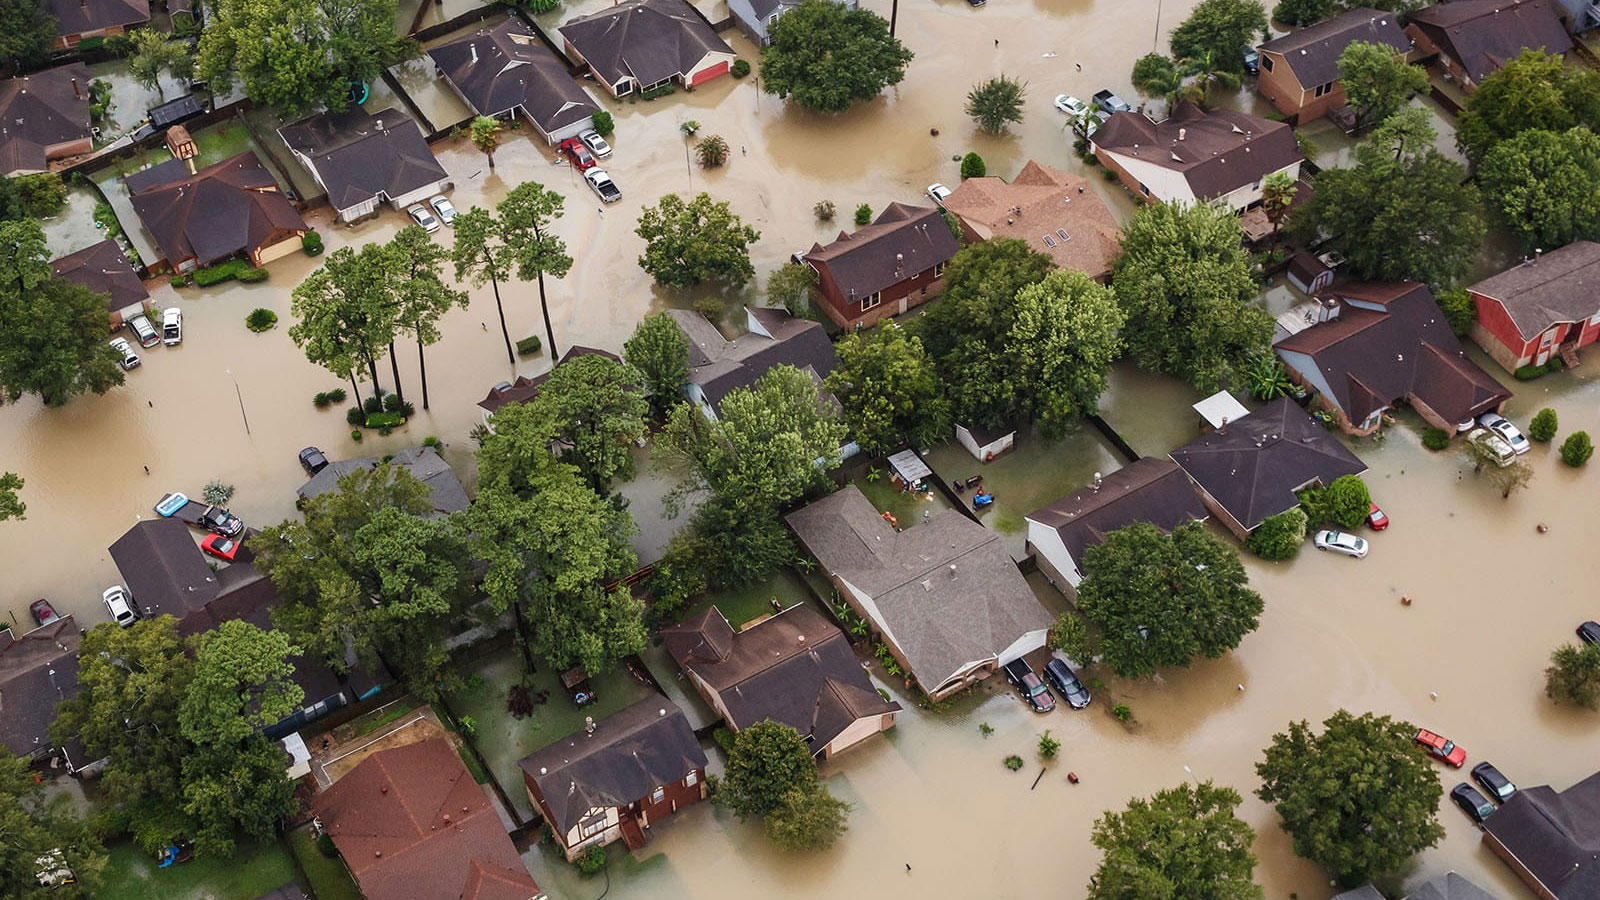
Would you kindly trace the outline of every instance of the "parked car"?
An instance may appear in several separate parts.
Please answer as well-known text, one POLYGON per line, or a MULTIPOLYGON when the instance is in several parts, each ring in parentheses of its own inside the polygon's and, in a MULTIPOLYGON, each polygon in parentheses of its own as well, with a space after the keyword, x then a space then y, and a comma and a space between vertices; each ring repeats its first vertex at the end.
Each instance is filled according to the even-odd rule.
POLYGON ((436 195, 428 201, 440 221, 447 226, 451 226, 458 212, 444 195, 436 195))
POLYGON ((1243 63, 1245 71, 1250 75, 1259 75, 1259 55, 1256 49, 1252 47, 1246 46, 1241 49, 1243 63))
POLYGON ((588 129, 579 133, 578 137, 596 158, 605 158, 612 154, 612 149, 606 140, 596 130, 588 129))
POLYGON ((1456 424, 1456 433, 1460 434, 1468 432, 1476 426, 1476 420, 1470 417, 1456 424))
POLYGON ((128 320, 126 324, 135 335, 140 346, 144 348, 150 348, 161 342, 161 338, 146 316, 139 314, 128 320))
POLYGON ((1035 712, 1043 713, 1051 711, 1054 707, 1054 699, 1049 690, 1023 659, 1019 658, 1008 663, 1003 668, 1007 679, 1015 686, 1022 697, 1035 712))
POLYGON ((1364 558, 1368 552, 1368 545, 1365 539, 1344 532, 1332 530, 1323 530, 1316 533, 1314 537, 1314 544, 1319 550, 1332 551, 1358 558, 1364 558))
POLYGON ((220 559, 232 562, 241 544, 235 539, 219 534, 209 534, 201 543, 201 549, 205 552, 220 559))
POLYGON ((1517 791, 1516 786, 1489 762, 1480 762, 1471 771, 1472 778, 1493 798, 1500 803, 1508 801, 1517 791))
POLYGON ((942 207, 945 200, 953 191, 941 183, 934 183, 927 188, 926 193, 935 203, 942 207))
POLYGON ((1092 99, 1096 106, 1109 116, 1119 112, 1130 112, 1134 109, 1125 101, 1108 89, 1100 91, 1093 95, 1092 99))
POLYGON ((1582 641, 1592 644, 1600 644, 1600 623, 1593 621, 1586 621, 1576 629, 1576 634, 1582 641))
POLYGON ((1385 513, 1380 509, 1376 503, 1369 501, 1370 509, 1367 520, 1370 527, 1376 531, 1381 531, 1386 529, 1389 525, 1389 519, 1385 513))
POLYGON ((986 0, 965 0, 969 5, 973 7, 982 7, 986 5, 986 0))
POLYGON ((167 346, 173 346, 181 343, 183 330, 181 309, 177 307, 168 307, 163 310, 163 320, 162 333, 163 343, 167 346))
POLYGON ((1478 420, 1479 424, 1490 429, 1504 440, 1512 449, 1518 455, 1531 451, 1531 444, 1515 425, 1497 414, 1492 412, 1482 414, 1478 420))
POLYGON ((162 496, 153 509, 162 517, 171 517, 190 502, 186 495, 180 492, 171 492, 162 496))
POLYGON ((585 179, 603 202, 610 203, 621 199, 621 192, 604 170, 597 166, 587 169, 583 173, 585 179))
POLYGON ((44 626, 60 620, 60 617, 46 599, 39 599, 30 604, 29 610, 37 625, 44 626))
POLYGON ((407 208, 406 212, 414 222, 424 228, 426 232, 430 234, 440 229, 440 223, 427 209, 423 204, 417 203, 407 208))
POLYGON ((1516 454, 1511 445, 1497 434, 1486 429, 1479 428, 1471 431, 1467 436, 1467 441, 1498 467, 1510 466, 1515 460, 1516 454))
POLYGON ((133 605, 131 596, 122 585, 114 585, 103 592, 103 600, 109 613, 119 626, 126 628, 132 626, 139 618, 133 605))
POLYGON ((1460 768, 1464 763, 1466 756, 1465 750, 1442 736, 1424 729, 1419 729, 1414 737, 1415 742, 1425 748, 1431 756, 1456 768, 1460 768))
POLYGON ((202 525, 213 533, 229 537, 236 537, 244 531, 244 524, 240 518, 232 514, 226 509, 216 506, 209 506, 202 514, 200 520, 202 525))
POLYGON ((1074 709, 1082 709, 1088 706, 1093 698, 1070 667, 1062 660, 1053 658, 1046 663, 1044 670, 1046 680, 1057 689, 1070 707, 1074 709))
POLYGON ((1482 824, 1486 818, 1495 811, 1495 806, 1479 792, 1470 785, 1464 782, 1459 784, 1450 791, 1450 797, 1475 823, 1482 824))
POLYGON ((125 371, 130 371, 141 364, 141 360, 130 344, 125 338, 118 337, 110 340, 109 345, 120 354, 121 358, 120 364, 125 371))
POLYGON ((315 475, 330 464, 321 450, 311 445, 301 450, 298 455, 299 462, 309 475, 315 475))
POLYGON ((564 156, 580 171, 584 171, 598 164, 594 155, 582 140, 574 138, 569 138, 558 144, 558 151, 564 156))
POLYGON ((1060 94, 1055 97, 1054 104, 1057 109, 1064 113, 1072 120, 1077 120, 1090 111, 1090 105, 1081 100, 1068 94, 1060 94))

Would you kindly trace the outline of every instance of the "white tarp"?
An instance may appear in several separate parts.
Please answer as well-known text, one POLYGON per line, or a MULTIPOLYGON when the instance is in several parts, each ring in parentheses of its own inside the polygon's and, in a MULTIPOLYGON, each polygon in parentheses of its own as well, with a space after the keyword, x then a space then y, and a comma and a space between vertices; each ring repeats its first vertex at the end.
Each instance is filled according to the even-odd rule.
POLYGON ((1236 422, 1249 414, 1249 410, 1245 407, 1227 391, 1221 391, 1193 405, 1193 409, 1214 428, 1221 428, 1224 422, 1236 422))

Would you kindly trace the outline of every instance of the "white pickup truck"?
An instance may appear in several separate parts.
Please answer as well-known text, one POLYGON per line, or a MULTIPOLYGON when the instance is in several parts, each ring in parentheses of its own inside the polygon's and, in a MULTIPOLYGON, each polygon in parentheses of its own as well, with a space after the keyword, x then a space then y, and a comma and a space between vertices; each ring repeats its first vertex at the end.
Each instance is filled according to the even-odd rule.
POLYGON ((586 169, 583 173, 584 178, 604 202, 610 203, 621 199, 621 192, 603 169, 596 166, 586 169))

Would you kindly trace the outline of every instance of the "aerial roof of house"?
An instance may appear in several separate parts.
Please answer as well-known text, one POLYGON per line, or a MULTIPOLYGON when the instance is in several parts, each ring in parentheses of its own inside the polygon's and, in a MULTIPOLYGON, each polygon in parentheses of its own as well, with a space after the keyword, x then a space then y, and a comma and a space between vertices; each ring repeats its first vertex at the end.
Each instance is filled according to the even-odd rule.
POLYGON ((844 729, 860 718, 896 712, 901 706, 880 696, 863 670, 843 632, 814 609, 804 605, 793 606, 737 633, 714 604, 702 613, 663 631, 667 650, 682 669, 694 672, 719 695, 735 727, 741 728, 767 719, 795 728, 806 739, 814 754, 822 752, 844 729))
MULTIPOLYGON (((405 448, 393 454, 388 460, 393 468, 403 468, 431 488, 434 515, 443 515, 466 509, 470 502, 459 480, 450 466, 433 447, 405 448)), ((332 462, 297 489, 298 497, 306 500, 337 489, 339 480, 354 471, 375 469, 384 460, 378 456, 332 462)))
POLYGON ((37 627, 17 638, 10 627, 0 629, 0 696, 4 701, 4 714, 0 716, 0 743, 14 755, 25 756, 52 745, 48 729, 56 717, 56 705, 78 693, 78 652, 80 637, 75 619, 69 614, 48 625, 37 627))
POLYGON ((1489 836, 1503 847, 1559 900, 1583 900, 1600 896, 1600 771, 1558 793, 1547 785, 1521 789, 1484 822, 1483 827, 1489 836))
POLYGON ((1481 81, 1526 49, 1543 49, 1550 53, 1565 53, 1572 49, 1572 40, 1553 5, 1547 0, 1453 0, 1426 6, 1410 14, 1409 21, 1418 28, 1445 53, 1456 60, 1474 81, 1481 81))
MULTIPOLYGON (((493 388, 478 406, 489 413, 494 413, 504 406, 512 403, 531 402, 538 394, 553 372, 555 368, 533 377, 518 376, 514 382, 503 382, 493 388)), ((610 351, 575 345, 561 356, 557 366, 577 357, 593 355, 603 356, 620 363, 622 359, 610 351)))
POLYGON ((566 834, 590 809, 626 806, 649 795, 657 788, 681 780, 691 771, 704 769, 708 760, 681 710, 665 697, 655 694, 597 722, 592 734, 581 730, 522 758, 519 766, 538 787, 556 821, 551 823, 558 833, 566 834))
POLYGON ((190 612, 202 608, 217 596, 221 588, 215 573, 209 567, 187 525, 175 518, 153 518, 139 521, 109 547, 109 551, 133 598, 133 605, 140 609, 153 608, 156 615, 171 614, 181 619, 190 612))
POLYGON ((416 122, 408 115, 392 107, 372 114, 355 105, 341 113, 319 113, 279 129, 279 134, 290 148, 310 160, 336 209, 348 209, 382 195, 393 200, 449 177, 435 158, 416 122))
POLYGON ((1500 900, 1496 896, 1455 872, 1451 871, 1427 881, 1408 894, 1404 900, 1500 900))
POLYGON ((878 624, 892 634, 918 681, 931 691, 972 662, 994 658, 1027 633, 1049 627, 1049 619, 996 534, 954 510, 942 510, 919 524, 897 532, 855 486, 849 486, 787 515, 786 521, 823 568, 869 595, 883 620, 878 624))
POLYGON ((1395 13, 1363 7, 1353 9, 1262 44, 1258 50, 1281 54, 1299 83, 1307 88, 1337 81, 1341 76, 1337 59, 1350 43, 1357 41, 1387 45, 1400 54, 1412 50, 1411 41, 1406 37, 1395 13))
POLYGON ((1266 518, 1298 505, 1295 491, 1317 480, 1325 486, 1340 476, 1361 474, 1367 466, 1342 443, 1286 397, 1281 397, 1252 412, 1171 452, 1171 458, 1246 530, 1253 529, 1266 518))
POLYGON ((1336 895, 1331 900, 1388 900, 1373 885, 1368 884, 1336 895))
POLYGON ((1168 118, 1157 124, 1138 112, 1119 112, 1111 116, 1091 139, 1096 148, 1132 158, 1182 174, 1195 197, 1203 200, 1219 197, 1304 159, 1290 127, 1286 124, 1227 109, 1204 110, 1189 101, 1178 102, 1168 118))
POLYGON ((263 246, 277 231, 307 231, 308 226, 252 151, 247 152, 190 174, 183 160, 173 159, 125 177, 132 205, 167 260, 174 263, 194 256, 201 266, 263 246))
POLYGON ((1148 522, 1167 532, 1188 521, 1205 519, 1209 514, 1180 468, 1172 461, 1156 458, 1142 458, 1049 505, 1033 511, 1025 518, 1056 530, 1072 559, 1081 560, 1087 547, 1103 542, 1110 532, 1137 522, 1148 522))
POLYGON ((374 752, 313 800, 312 807, 368 900, 408 900, 425 897, 483 900, 532 900, 542 896, 485 793, 473 779, 449 739, 438 737, 423 742, 374 752))
POLYGON ((91 77, 87 67, 80 62, 66 65, 0 81, 0 173, 45 171, 47 167, 45 150, 51 146, 91 137, 89 87, 91 77))
POLYGON ((1500 302, 1524 339, 1531 339, 1557 323, 1582 321, 1600 311, 1600 243, 1580 240, 1521 263, 1470 286, 1468 290, 1500 302))
POLYGON ((1380 307, 1379 311, 1348 303, 1340 304, 1336 318, 1308 326, 1275 342, 1274 349, 1305 354, 1312 359, 1351 422, 1361 424, 1371 413, 1413 394, 1447 421, 1458 422, 1493 408, 1512 394, 1468 357, 1426 285, 1414 282, 1399 283, 1336 283, 1326 294, 1380 307))
POLYGON ((568 71, 566 63, 549 50, 531 30, 514 18, 427 51, 438 67, 479 115, 499 116, 520 107, 548 134, 591 116, 599 109, 568 71))
POLYGON ((135 271, 116 241, 108 239, 53 261, 51 267, 54 275, 85 286, 96 293, 108 295, 107 307, 113 312, 142 302, 150 296, 142 280, 135 271))
POLYGON ((1120 230, 1113 215, 1085 178, 1029 160, 1011 183, 994 176, 965 179, 944 201, 944 206, 983 239, 1016 238, 1027 242, 1032 250, 1048 254, 1057 266, 1081 270, 1096 279, 1109 273, 1112 261, 1120 251, 1120 230))
POLYGON ((683 0, 624 0, 593 14, 573 18, 560 26, 559 31, 602 78, 613 85, 630 76, 643 88, 690 71, 709 53, 733 54, 732 50, 691 5, 683 0))
POLYGON ((938 208, 912 206, 894 202, 888 205, 872 224, 860 228, 852 234, 841 231, 838 237, 828 245, 815 244, 803 257, 811 265, 828 271, 839 291, 849 297, 865 298, 947 261, 961 248, 938 208))
POLYGON ((57 23, 56 34, 63 36, 79 35, 121 26, 125 27, 150 21, 150 8, 146 0, 50 0, 48 6, 57 23))
POLYGON ((819 323, 790 315, 785 309, 749 307, 746 312, 764 332, 752 330, 729 342, 705 316, 686 310, 667 310, 690 341, 690 381, 700 386, 712 407, 717 408, 729 392, 752 385, 774 366, 788 364, 807 372, 820 384, 839 362, 833 343, 819 323))

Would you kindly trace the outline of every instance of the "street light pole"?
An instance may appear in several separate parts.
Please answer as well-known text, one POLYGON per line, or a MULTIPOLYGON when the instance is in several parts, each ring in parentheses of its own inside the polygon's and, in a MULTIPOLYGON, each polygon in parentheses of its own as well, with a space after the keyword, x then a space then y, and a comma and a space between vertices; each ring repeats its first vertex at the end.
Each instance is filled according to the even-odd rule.
POLYGON ((244 426, 248 437, 251 434, 241 390, 236 379, 232 374, 231 370, 224 370, 227 373, 234 384, 244 426))

